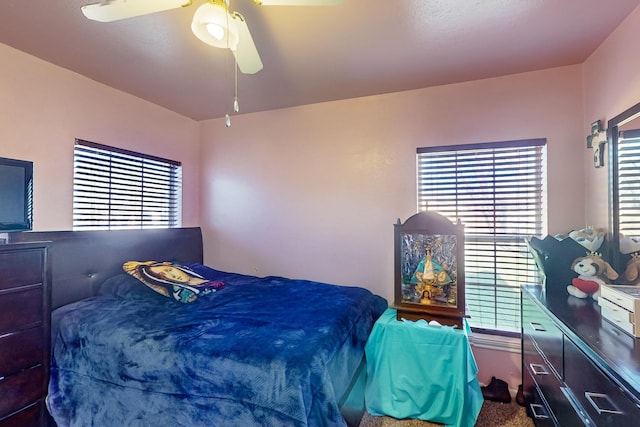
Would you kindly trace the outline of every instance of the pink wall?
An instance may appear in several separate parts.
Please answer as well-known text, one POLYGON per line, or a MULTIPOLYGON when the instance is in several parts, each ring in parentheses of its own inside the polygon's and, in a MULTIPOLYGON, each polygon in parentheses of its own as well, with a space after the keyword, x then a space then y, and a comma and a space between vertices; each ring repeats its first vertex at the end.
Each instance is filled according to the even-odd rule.
POLYGON ((0 44, 0 147, 0 156, 34 161, 34 229, 39 230, 53 230, 70 229, 72 225, 73 146, 75 137, 182 161, 184 192, 183 225, 199 225, 199 191, 198 124, 194 121, 125 93, 113 89, 4 45, 0 44))
POLYGON ((472 346, 472 350, 478 366, 478 380, 482 386, 490 383, 492 375, 507 382, 510 391, 513 397, 517 393, 518 385, 522 383, 522 369, 521 356, 520 352, 508 351, 499 351, 476 346, 472 346))
MULTIPOLYGON (((589 134, 590 123, 602 119, 606 127, 606 122, 640 101, 640 55, 638 55, 637 41, 640 36, 640 7, 634 10, 616 30, 588 59, 582 66, 584 86, 584 114, 583 132, 585 136, 589 134)), ((608 167, 596 169, 589 167, 585 176, 585 192, 587 219, 588 223, 607 225, 607 181, 608 167)), ((592 150, 585 150, 585 158, 589 158, 592 150)))
POLYGON ((366 287, 392 301, 393 287, 393 223, 399 218, 404 220, 416 211, 415 158, 416 147, 443 144, 457 144, 544 137, 548 138, 549 187, 549 227, 552 232, 566 231, 584 224, 584 165, 576 159, 583 144, 581 76, 579 65, 556 69, 412 91, 333 102, 234 117, 231 128, 225 128, 221 119, 201 122, 202 154, 202 226, 205 233, 207 262, 222 269, 251 273, 284 275, 366 287))

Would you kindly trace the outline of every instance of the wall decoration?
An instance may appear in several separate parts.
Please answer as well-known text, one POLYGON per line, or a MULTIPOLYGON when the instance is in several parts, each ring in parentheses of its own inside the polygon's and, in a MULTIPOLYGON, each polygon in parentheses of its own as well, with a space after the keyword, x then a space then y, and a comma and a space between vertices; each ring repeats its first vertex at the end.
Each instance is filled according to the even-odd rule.
POLYGON ((462 327, 462 319, 465 315, 464 280, 464 236, 463 227, 460 223, 454 224, 442 215, 431 212, 422 212, 411 216, 403 225, 399 219, 395 227, 395 304, 398 319, 416 320, 423 319, 430 321, 434 320, 441 324, 462 327))
POLYGON ((607 136, 602 124, 602 121, 598 120, 591 124, 591 134, 587 138, 587 148, 593 148, 594 151, 593 156, 594 165, 597 169, 604 166, 604 146, 607 141, 607 136))

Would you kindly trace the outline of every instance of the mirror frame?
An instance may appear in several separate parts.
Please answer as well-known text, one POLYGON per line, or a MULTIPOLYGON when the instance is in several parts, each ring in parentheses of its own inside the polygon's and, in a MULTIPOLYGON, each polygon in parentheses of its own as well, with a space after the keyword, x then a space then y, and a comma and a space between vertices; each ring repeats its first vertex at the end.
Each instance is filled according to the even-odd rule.
POLYGON ((619 184, 618 151, 619 127, 639 117, 640 117, 640 102, 625 111, 609 120, 607 128, 608 146, 608 154, 609 172, 608 176, 609 188, 609 234, 608 238, 609 244, 609 262, 617 272, 624 271, 627 261, 624 255, 620 253, 620 243, 619 239, 620 231, 619 204, 619 184))

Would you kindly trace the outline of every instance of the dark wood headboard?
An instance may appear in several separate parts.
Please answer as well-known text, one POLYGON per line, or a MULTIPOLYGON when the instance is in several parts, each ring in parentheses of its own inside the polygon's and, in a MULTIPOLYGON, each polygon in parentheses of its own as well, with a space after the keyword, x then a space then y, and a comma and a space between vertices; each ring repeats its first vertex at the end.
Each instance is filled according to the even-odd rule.
POLYGON ((199 227, 188 228, 98 231, 65 231, 9 233, 9 243, 43 241, 51 241, 52 305, 54 309, 66 304, 96 295, 97 290, 103 281, 123 271, 122 266, 125 261, 134 260, 143 261, 147 260, 202 263, 203 257, 202 235, 199 227))

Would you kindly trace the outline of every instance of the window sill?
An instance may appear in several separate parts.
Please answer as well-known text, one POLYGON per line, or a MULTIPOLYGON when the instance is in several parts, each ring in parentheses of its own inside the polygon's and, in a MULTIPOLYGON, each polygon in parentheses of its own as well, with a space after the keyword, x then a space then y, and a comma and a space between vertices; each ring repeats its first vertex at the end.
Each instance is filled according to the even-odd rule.
POLYGON ((493 350, 517 353, 521 353, 521 342, 520 338, 486 334, 476 333, 478 332, 473 332, 469 335, 470 339, 470 342, 473 347, 484 348, 493 350))

